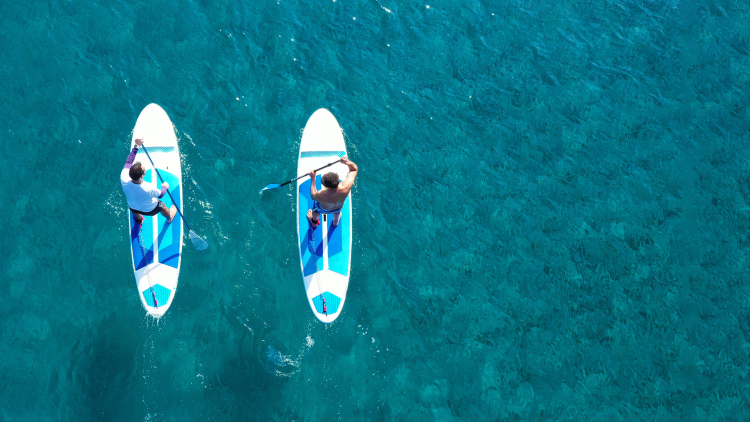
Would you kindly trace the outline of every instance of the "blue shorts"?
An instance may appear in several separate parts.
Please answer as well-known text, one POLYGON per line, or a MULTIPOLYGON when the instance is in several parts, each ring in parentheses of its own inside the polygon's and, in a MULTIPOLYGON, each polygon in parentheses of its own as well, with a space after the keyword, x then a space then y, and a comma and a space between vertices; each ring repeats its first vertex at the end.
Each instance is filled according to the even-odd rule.
POLYGON ((322 208, 319 202, 318 201, 314 201, 312 211, 321 214, 333 214, 341 212, 341 208, 333 210, 329 210, 322 208))

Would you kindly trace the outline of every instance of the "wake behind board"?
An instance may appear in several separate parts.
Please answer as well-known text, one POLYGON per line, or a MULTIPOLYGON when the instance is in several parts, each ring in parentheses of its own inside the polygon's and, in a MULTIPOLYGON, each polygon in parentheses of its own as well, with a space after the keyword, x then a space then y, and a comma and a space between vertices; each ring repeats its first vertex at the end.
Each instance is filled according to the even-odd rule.
MULTIPOLYGON (((297 201, 299 249, 305 289, 310 306, 315 316, 324 323, 331 323, 340 315, 345 301, 350 274, 352 232, 352 194, 347 198, 342 208, 342 215, 338 226, 333 225, 334 215, 320 215, 321 224, 314 229, 310 227, 306 215, 313 205, 313 201, 310 197, 310 178, 306 177, 297 181, 297 201)), ((327 109, 319 109, 310 118, 305 127, 301 141, 298 162, 298 174, 304 174, 331 162, 347 154, 342 130, 334 116, 327 109)), ((318 172, 315 182, 317 189, 321 189, 321 175, 330 172, 338 173, 340 180, 344 180, 348 173, 348 167, 340 162, 318 172)))
MULTIPOLYGON (((137 224, 131 211, 128 211, 131 251, 138 294, 143 305, 150 316, 159 317, 165 313, 172 303, 178 282, 182 249, 182 220, 179 212, 169 225, 161 214, 153 216, 145 216, 142 226, 137 224)), ((139 115, 133 133, 131 149, 135 146, 134 140, 141 137, 149 154, 161 176, 169 185, 169 191, 179 207, 182 211, 182 178, 180 156, 173 124, 164 110, 156 104, 150 104, 139 115)), ((134 161, 139 162, 147 169, 143 181, 152 183, 160 188, 162 183, 155 172, 144 150, 140 148, 134 161)), ((160 199, 169 209, 173 203, 167 193, 160 199)))

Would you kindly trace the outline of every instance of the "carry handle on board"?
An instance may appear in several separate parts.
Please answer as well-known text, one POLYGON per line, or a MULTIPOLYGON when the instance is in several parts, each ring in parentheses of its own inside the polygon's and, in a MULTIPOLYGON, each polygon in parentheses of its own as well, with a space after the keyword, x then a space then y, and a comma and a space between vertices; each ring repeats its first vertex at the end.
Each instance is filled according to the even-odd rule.
MULTIPOLYGON (((191 230, 182 213, 179 207, 167 188, 167 193, 172 201, 172 202, 179 213, 181 217, 183 222, 189 231, 189 235, 193 245, 197 250, 204 250, 208 248, 208 244, 202 238, 198 236, 191 230)), ((157 174, 159 179, 164 183, 164 181, 149 154, 145 146, 146 145, 141 145, 148 158, 157 174)))
MULTIPOLYGON (((299 176, 296 178, 288 181, 281 184, 270 184, 265 187, 258 192, 261 193, 264 191, 284 186, 290 183, 298 180, 304 177, 308 176, 308 174, 304 174, 304 175, 299 176)), ((313 171, 317 172, 341 161, 340 160, 335 160, 337 161, 332 162, 321 167, 313 171)))

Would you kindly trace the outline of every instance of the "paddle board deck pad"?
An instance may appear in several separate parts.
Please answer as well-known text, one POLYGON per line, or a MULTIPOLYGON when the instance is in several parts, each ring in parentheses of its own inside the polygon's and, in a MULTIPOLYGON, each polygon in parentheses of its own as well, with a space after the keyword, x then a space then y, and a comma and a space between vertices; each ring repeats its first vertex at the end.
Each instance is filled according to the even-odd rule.
MULTIPOLYGON (((137 224, 132 212, 128 210, 132 259, 138 295, 148 314, 157 317, 163 316, 173 301, 177 286, 181 260, 183 228, 181 217, 178 212, 172 222, 168 224, 164 215, 145 216, 142 225, 137 224)), ((169 185, 169 191, 182 211, 182 176, 179 150, 173 124, 164 110, 156 104, 150 104, 139 115, 133 133, 131 149, 135 146, 134 139, 143 138, 144 144, 160 175, 169 185)), ((143 180, 154 184, 161 188, 161 182, 154 170, 145 151, 140 147, 134 162, 140 162, 147 170, 143 180)), ((169 208, 173 205, 172 199, 166 193, 160 200, 169 208)))
MULTIPOLYGON (((313 201, 310 196, 310 178, 306 177, 297 181, 298 242, 304 285, 308 301, 313 313, 321 322, 328 323, 333 322, 341 313, 345 301, 350 275, 352 232, 352 194, 347 198, 342 208, 339 226, 333 226, 334 214, 320 216, 321 224, 314 229, 310 226, 306 214, 313 206, 313 201)), ((347 154, 342 130, 334 116, 328 110, 320 109, 311 116, 304 129, 301 141, 298 162, 298 174, 303 174, 329 163, 347 154)), ((349 172, 348 167, 340 162, 319 172, 315 181, 317 188, 321 190, 321 175, 333 171, 339 175, 339 179, 343 181, 349 172)))

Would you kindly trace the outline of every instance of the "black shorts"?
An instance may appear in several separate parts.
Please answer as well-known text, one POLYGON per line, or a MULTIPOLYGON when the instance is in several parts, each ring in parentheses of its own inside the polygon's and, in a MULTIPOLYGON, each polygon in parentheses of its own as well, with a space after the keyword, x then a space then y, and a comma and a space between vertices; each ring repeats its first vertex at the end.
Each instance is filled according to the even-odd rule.
POLYGON ((159 200, 157 205, 153 210, 148 212, 144 212, 136 210, 129 208, 132 212, 147 216, 153 216, 161 212, 162 209, 167 209, 165 204, 161 201, 160 202, 159 200))

